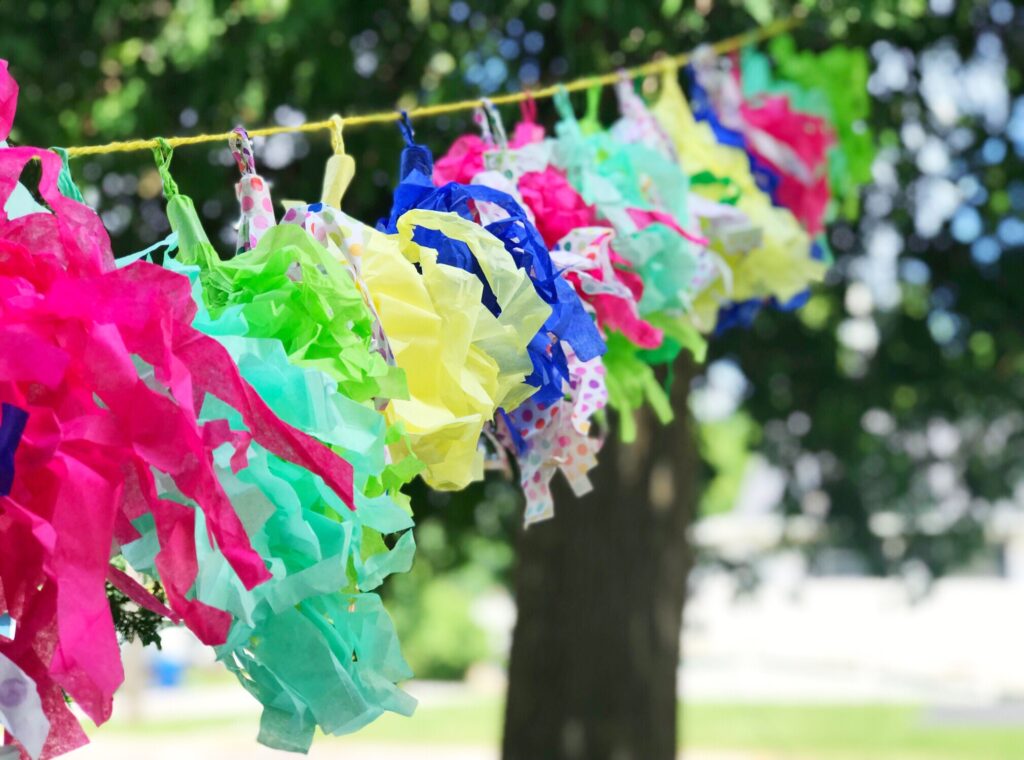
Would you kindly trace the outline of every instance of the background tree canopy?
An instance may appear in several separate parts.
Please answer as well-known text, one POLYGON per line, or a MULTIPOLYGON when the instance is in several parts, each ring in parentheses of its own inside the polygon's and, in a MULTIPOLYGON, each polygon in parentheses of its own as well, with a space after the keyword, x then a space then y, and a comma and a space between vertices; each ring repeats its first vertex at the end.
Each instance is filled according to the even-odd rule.
MULTIPOLYGON (((739 411, 705 423, 706 476, 719 476, 704 503, 728 508, 743 451, 757 451, 787 474, 783 505, 793 517, 787 538, 807 548, 819 570, 862 569, 929 577, 976 559, 998 561, 985 544, 985 530, 1014 509, 1024 477, 1024 334, 1021 329, 1024 231, 1024 100, 1019 93, 1024 19, 1009 0, 980 3, 914 0, 788 3, 576 0, 572 2, 408 0, 335 3, 280 0, 30 0, 0 6, 0 48, 23 89, 13 141, 46 145, 86 144, 139 136, 221 131, 239 122, 256 127, 501 92, 646 61, 659 51, 677 52, 748 29, 803 6, 810 20, 794 34, 799 49, 822 50, 838 44, 866 48, 871 62, 872 129, 879 151, 859 222, 834 224, 828 233, 837 262, 801 313, 762 312, 751 331, 733 330, 713 340, 710 361, 733 362, 748 379, 739 411)), ((468 585, 507 575, 519 506, 515 494, 498 482, 454 496, 417 493, 420 569, 390 592, 411 601, 418 593, 401 586, 457 571, 468 585)), ((160 184, 148 155, 139 153, 77 160, 73 168, 89 202, 100 210, 119 254, 129 253, 167 234, 160 184)), ((180 149, 172 167, 183 191, 196 198, 210 230, 229 247, 235 217, 234 166, 225 144, 180 149)), ((387 209, 401 142, 396 129, 380 126, 348 132, 346 142, 360 169, 346 200, 347 211, 371 221, 387 209)), ((318 190, 329 145, 325 135, 277 135, 258 146, 258 157, 279 198, 309 198, 318 190)), ((440 152, 472 123, 462 115, 416 124, 421 140, 440 152)), ((604 98, 605 116, 613 116, 612 98, 604 98)))

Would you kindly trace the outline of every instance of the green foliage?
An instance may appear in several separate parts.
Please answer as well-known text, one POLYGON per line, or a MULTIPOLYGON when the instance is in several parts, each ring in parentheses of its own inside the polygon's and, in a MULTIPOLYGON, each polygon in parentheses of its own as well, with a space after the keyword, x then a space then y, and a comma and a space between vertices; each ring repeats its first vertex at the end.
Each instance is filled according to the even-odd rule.
POLYGON ((748 752, 779 759, 808 760, 940 760, 1007 760, 1017 755, 1024 733, 1018 725, 944 725, 928 715, 928 710, 906 705, 840 705, 704 704, 696 703, 682 710, 682 736, 687 747, 748 752))
POLYGON ((713 474, 706 482, 700 497, 700 515, 714 515, 730 511, 737 502, 750 459, 750 450, 760 430, 749 415, 741 411, 720 420, 705 422, 699 425, 698 433, 702 457, 713 474))
MULTIPOLYGON (((473 597, 465 586, 453 578, 443 576, 424 580, 413 578, 411 583, 394 584, 411 587, 394 590, 396 602, 391 608, 405 657, 417 677, 431 679, 458 679, 463 677, 470 666, 491 656, 485 632, 472 620, 471 609, 473 597)), ((415 567, 426 567, 421 563, 415 567)))
POLYGON ((395 622, 405 657, 419 678, 461 678, 471 664, 495 657, 492 644, 471 616, 471 603, 482 594, 508 582, 514 558, 512 537, 521 519, 521 496, 515 488, 501 479, 491 476, 483 483, 475 484, 464 492, 450 493, 430 492, 419 480, 411 485, 416 522, 417 559, 410 573, 392 577, 382 589, 386 604, 395 622))
MULTIPOLYGON (((106 585, 106 592, 112 615, 115 628, 122 643, 138 641, 143 645, 153 644, 159 649, 161 645, 160 630, 168 625, 167 620, 156 614, 136 604, 108 581, 106 585)), ((150 590, 162 603, 167 601, 160 583, 153 580, 150 584, 150 590)))
MULTIPOLYGON (((871 50, 876 73, 883 57, 889 76, 874 80, 870 128, 879 136, 874 185, 868 188, 859 222, 832 225, 829 237, 837 259, 834 271, 800 314, 762 313, 751 332, 733 332, 712 343, 712 356, 736 359, 753 383, 745 408, 764 430, 759 450, 788 475, 784 509, 821 522, 823 540, 807 547, 815 566, 827 571, 830 548, 858 555, 867 571, 901 573, 922 567, 932 574, 951 572, 978 557, 995 565, 998 548, 986 542, 985 530, 997 511, 1011 507, 1014 490, 1024 477, 1024 339, 1019 327, 1019 284, 1024 281, 1021 241, 1010 233, 1024 210, 1022 188, 1010 180, 1021 173, 1022 147, 1009 147, 995 163, 988 152, 1010 141, 1007 122, 970 106, 956 79, 971 60, 974 72, 989 53, 1005 57, 1011 82, 1022 67, 1021 23, 997 23, 987 4, 956 4, 950 17, 928 13, 925 3, 873 3, 859 9, 854 3, 835 3, 829 31, 836 35, 834 19, 843 19, 840 42, 871 50), (923 86, 937 60, 954 61, 941 86, 951 99, 939 102, 934 80, 923 86), (938 191, 951 190, 955 205, 941 212, 938 191), (795 411, 807 415, 809 427, 787 424, 795 411), (929 149, 942 159, 929 165, 929 149)), ((808 81, 820 73, 781 42, 770 47, 788 61, 780 71, 808 81)), ((809 45, 804 29, 796 34, 798 46, 809 45)))

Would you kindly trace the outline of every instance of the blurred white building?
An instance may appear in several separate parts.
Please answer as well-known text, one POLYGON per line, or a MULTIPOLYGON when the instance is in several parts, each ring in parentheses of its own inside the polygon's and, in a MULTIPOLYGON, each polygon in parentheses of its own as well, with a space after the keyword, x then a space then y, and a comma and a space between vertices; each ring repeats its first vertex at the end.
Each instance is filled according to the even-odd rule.
POLYGON ((1024 700, 1024 510, 1010 505, 998 512, 988 536, 1003 558, 998 566, 973 568, 970 575, 952 575, 928 584, 925 579, 864 577, 849 573, 855 566, 838 553, 831 565, 835 575, 811 575, 801 552, 777 550, 785 541, 798 543, 802 535, 815 529, 802 518, 784 518, 775 508, 783 487, 782 476, 763 463, 753 463, 734 512, 701 520, 694 530, 695 543, 736 561, 754 560, 758 581, 745 591, 735 573, 707 568, 696 570, 685 615, 683 691, 690 698, 786 701, 831 700, 861 702, 904 701, 934 704, 986 704, 1024 700))

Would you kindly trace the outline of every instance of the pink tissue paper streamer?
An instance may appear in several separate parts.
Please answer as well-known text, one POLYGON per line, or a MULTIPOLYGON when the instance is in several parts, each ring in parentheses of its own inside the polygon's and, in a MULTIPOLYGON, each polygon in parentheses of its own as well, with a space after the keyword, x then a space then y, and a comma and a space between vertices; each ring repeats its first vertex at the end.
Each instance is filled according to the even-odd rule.
MULTIPOLYGON (((169 477, 181 493, 203 509, 210 534, 245 585, 251 587, 270 578, 215 474, 212 451, 226 442, 235 448, 232 467, 244 467, 246 447, 252 438, 277 455, 319 474, 352 507, 352 467, 321 444, 278 419, 244 380, 223 346, 190 327, 196 309, 186 277, 141 261, 115 270, 107 234, 93 210, 58 193, 59 157, 48 151, 28 147, 0 149, 0 399, 25 409, 30 415, 15 457, 15 478, 11 493, 0 501, 0 612, 9 613, 19 624, 14 640, 0 639, 0 650, 35 681, 52 726, 43 757, 53 757, 83 744, 87 739, 63 699, 66 691, 96 724, 109 719, 113 695, 124 676, 105 589, 108 576, 123 588, 127 582, 108 563, 115 545, 138 537, 130 521, 150 511, 161 546, 156 562, 172 610, 208 645, 224 642, 231 619, 227 613, 186 598, 197 572, 194 507, 158 497, 154 469, 169 477), (28 160, 41 162, 40 194, 54 213, 37 213, 11 220, 1 211, 28 160), (197 419, 206 394, 213 394, 239 411, 249 431, 232 431, 223 419, 202 423, 197 419), (133 357, 141 359, 153 371, 141 373, 133 357)), ((9 132, 17 89, 0 61, 0 134, 9 132)))

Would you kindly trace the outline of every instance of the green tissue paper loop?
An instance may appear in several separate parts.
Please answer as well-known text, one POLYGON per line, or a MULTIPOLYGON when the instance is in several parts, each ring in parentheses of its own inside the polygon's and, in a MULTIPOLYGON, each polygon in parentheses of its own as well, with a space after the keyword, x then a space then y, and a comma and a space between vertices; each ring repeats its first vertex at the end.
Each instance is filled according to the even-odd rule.
POLYGON ((651 366, 639 356, 636 346, 621 334, 612 333, 607 336, 608 350, 604 357, 609 404, 619 412, 620 437, 623 442, 630 443, 635 441, 637 433, 634 415, 645 403, 650 405, 660 423, 665 424, 672 421, 674 416, 668 396, 658 381, 651 366))
POLYGON ((58 190, 66 197, 84 204, 84 199, 72 176, 70 169, 68 152, 63 148, 57 147, 52 149, 56 153, 60 156, 62 163, 62 167, 57 180, 58 190))
POLYGON ((575 114, 568 91, 563 86, 559 86, 553 97, 554 104, 559 115, 563 120, 576 122, 575 114))
POLYGON ((157 169, 162 182, 164 196, 168 199, 178 194, 178 187, 170 172, 170 163, 173 156, 173 149, 165 138, 159 137, 156 140, 158 145, 152 149, 157 169))
POLYGON ((603 91, 603 86, 599 84, 591 87, 586 92, 586 109, 584 117, 579 122, 583 134, 587 135, 599 133, 603 129, 599 117, 601 98, 603 91))
POLYGON ((240 306, 251 337, 273 338, 281 341, 292 362, 318 369, 334 378, 343 394, 358 401, 407 397, 404 373, 384 360, 374 348, 374 319, 350 274, 327 250, 298 225, 273 226, 254 249, 223 262, 207 239, 190 198, 179 194, 168 199, 167 211, 172 228, 179 236, 179 261, 200 266, 203 300, 215 316, 230 306, 240 306))

